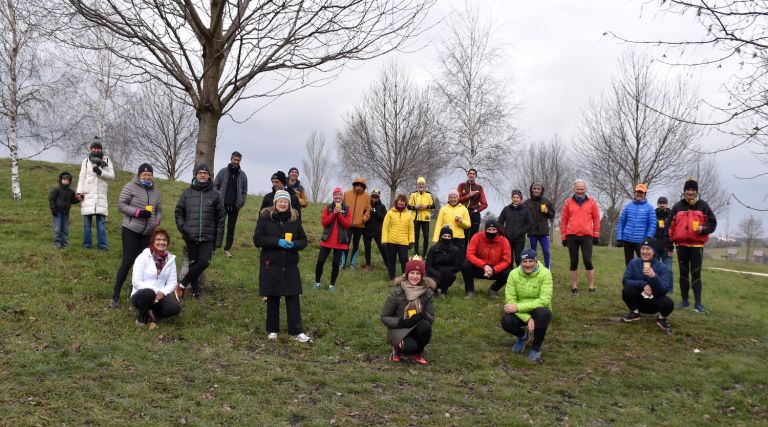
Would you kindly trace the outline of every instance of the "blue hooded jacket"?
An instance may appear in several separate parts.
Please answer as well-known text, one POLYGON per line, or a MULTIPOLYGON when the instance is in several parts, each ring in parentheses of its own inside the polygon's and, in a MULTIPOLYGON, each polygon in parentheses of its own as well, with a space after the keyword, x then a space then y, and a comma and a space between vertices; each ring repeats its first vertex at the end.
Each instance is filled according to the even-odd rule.
POLYGON ((621 214, 618 223, 616 240, 634 243, 641 243, 646 236, 654 236, 656 229, 656 217, 655 208, 645 199, 642 201, 632 201, 626 205, 621 214))

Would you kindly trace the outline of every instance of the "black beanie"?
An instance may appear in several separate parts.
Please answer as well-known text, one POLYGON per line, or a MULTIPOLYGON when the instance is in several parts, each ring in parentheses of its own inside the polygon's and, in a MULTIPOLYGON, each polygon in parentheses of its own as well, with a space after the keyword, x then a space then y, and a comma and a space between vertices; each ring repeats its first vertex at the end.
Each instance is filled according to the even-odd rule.
POLYGON ((196 176, 199 171, 205 171, 209 173, 210 175, 210 172, 209 167, 204 163, 203 163, 196 165, 193 171, 193 176, 196 176))
POLYGON ((277 179, 284 185, 282 186, 287 186, 287 179, 285 173, 282 171, 278 171, 272 175, 270 179, 277 179))
POLYGON ((485 229, 492 227, 496 228, 498 231, 499 227, 500 229, 498 221, 495 219, 490 219, 485 222, 485 229))
POLYGON ((698 193, 698 184, 696 180, 692 178, 690 178, 684 182, 684 191, 691 189, 697 191, 698 193))
POLYGON ((231 155, 231 159, 236 157, 242 159, 242 156, 240 152, 236 151, 234 151, 231 155))
POLYGON ((137 176, 144 172, 148 172, 153 173, 153 168, 150 164, 146 163, 142 163, 138 168, 137 176))
POLYGON ((641 244, 641 246, 648 246, 650 247, 656 252, 658 244, 655 238, 650 236, 644 238, 641 244))
POLYGON ((453 236, 453 232, 450 226, 449 225, 445 225, 441 228, 440 232, 440 236, 442 239, 442 235, 446 234, 450 234, 452 238, 453 236))
POLYGON ((289 169, 288 174, 289 174, 293 171, 295 170, 297 173, 298 175, 299 171, 298 168, 294 166, 289 169))

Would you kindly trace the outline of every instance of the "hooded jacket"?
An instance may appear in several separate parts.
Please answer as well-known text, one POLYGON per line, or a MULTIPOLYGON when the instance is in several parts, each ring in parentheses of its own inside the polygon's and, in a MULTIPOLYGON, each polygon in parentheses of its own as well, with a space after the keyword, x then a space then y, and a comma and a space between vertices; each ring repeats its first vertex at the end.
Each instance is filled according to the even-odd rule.
POLYGON ((414 241, 414 220, 411 211, 406 209, 399 211, 393 207, 387 213, 384 220, 381 239, 382 243, 388 243, 407 246, 414 241))
POLYGON ((645 237, 654 235, 656 230, 656 215, 655 210, 651 204, 645 199, 641 201, 634 200, 628 203, 622 211, 617 226, 616 241, 624 241, 632 243, 641 243, 645 237))
POLYGON ((670 214, 670 223, 667 228, 669 237, 675 245, 682 246, 703 247, 708 240, 710 234, 715 231, 717 224, 716 218, 714 213, 705 201, 698 199, 692 204, 683 198, 672 207, 670 214), (695 221, 704 228, 701 233, 697 232, 693 226, 695 221))
POLYGON ((76 192, 77 194, 81 194, 85 197, 81 202, 81 215, 85 216, 90 215, 108 215, 108 180, 113 180, 115 176, 113 168, 111 163, 107 157, 103 156, 102 160, 107 165, 100 168, 102 172, 100 176, 92 170, 96 165, 87 158, 82 162, 76 192))
POLYGON ((132 181, 128 182, 121 190, 118 200, 118 210, 123 214, 122 227, 143 235, 148 235, 161 223, 162 215, 162 207, 159 192, 154 185, 148 189, 140 184, 139 178, 135 177, 132 181), (150 218, 143 218, 135 216, 138 210, 144 210, 149 205, 153 206, 152 215, 150 218))
POLYGON ((526 235, 529 231, 533 224, 532 216, 530 211, 526 205, 522 203, 516 206, 511 203, 504 207, 498 218, 500 229, 506 238, 513 241, 524 239, 526 235))
POLYGON ((76 204, 79 203, 79 199, 77 198, 76 194, 71 188, 71 175, 65 171, 59 174, 58 185, 49 191, 49 207, 52 213, 69 213, 72 204, 76 204), (70 176, 70 185, 62 185, 62 178, 65 174, 70 176))
MULTIPOLYGON (((370 195, 366 190, 358 194, 353 188, 344 192, 343 198, 343 202, 351 208, 352 212, 352 228, 364 228, 366 223, 370 218, 371 208, 370 195)), ((357 183, 363 184, 364 188, 366 185, 366 180, 362 178, 358 178, 353 181, 353 185, 357 183)))
MULTIPOLYGON (((248 183, 246 174, 240 167, 238 170, 236 184, 236 191, 237 199, 235 208, 239 209, 243 207, 246 201, 248 188, 248 183)), ((223 198, 227 193, 227 188, 231 180, 230 178, 233 173, 228 164, 218 172, 214 181, 214 187, 221 195, 223 198)))
MULTIPOLYGON (((397 328, 398 321, 404 318, 405 310, 408 303, 405 293, 401 285, 406 278, 402 276, 395 279, 394 284, 394 288, 390 293, 383 307, 380 318, 383 324, 388 328, 387 337, 387 341, 394 346, 398 345, 416 326, 408 328, 397 328)), ((422 308, 422 313, 424 313, 427 321, 431 324, 435 321, 434 300, 434 291, 437 287, 435 282, 427 276, 423 280, 428 288, 419 298, 422 308)))
POLYGON ((471 227, 471 222, 467 208, 462 204, 458 202, 456 206, 452 206, 447 202, 439 211, 434 229, 433 242, 438 242, 440 238, 440 231, 444 225, 448 225, 451 227, 453 234, 453 238, 464 239, 465 237, 465 231, 471 227), (461 223, 456 223, 455 217, 459 216, 463 219, 461 223))
POLYGON ((488 239, 484 233, 480 232, 472 236, 466 252, 466 260, 474 266, 478 268, 482 268, 486 265, 492 267, 495 273, 500 273, 509 267, 512 261, 511 247, 507 239, 499 234, 493 239, 488 239))
POLYGON ((538 197, 534 197, 532 190, 533 184, 529 187, 529 199, 528 199, 522 203, 527 206, 532 216, 532 225, 528 232, 528 236, 548 236, 550 231, 550 221, 554 220, 556 213, 553 202, 544 196, 545 188, 540 184, 542 188, 542 194, 538 197), (541 209, 542 204, 546 206, 548 212, 544 214, 541 209))
POLYGON ((542 263, 538 262, 536 268, 531 274, 526 274, 521 265, 516 268, 508 275, 505 291, 505 304, 517 304, 517 309, 516 316, 522 321, 527 322, 530 318, 530 312, 537 308, 545 307, 551 310, 552 306, 553 281, 551 272, 542 263))
POLYGON ((209 241, 214 242, 217 248, 221 246, 224 233, 224 225, 226 213, 222 198, 217 190, 213 186, 213 182, 207 181, 204 185, 194 180, 192 185, 181 193, 174 212, 176 224, 184 239, 196 242, 204 242, 209 241))

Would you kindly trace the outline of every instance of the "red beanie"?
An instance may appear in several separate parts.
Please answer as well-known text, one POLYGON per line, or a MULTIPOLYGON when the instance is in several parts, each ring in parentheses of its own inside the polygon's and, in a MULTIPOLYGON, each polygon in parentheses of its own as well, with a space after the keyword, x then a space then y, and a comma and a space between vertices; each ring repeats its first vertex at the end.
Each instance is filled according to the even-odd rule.
POLYGON ((408 275, 410 271, 417 270, 421 273, 422 278, 426 277, 425 268, 425 264, 420 260, 411 260, 406 264, 405 269, 405 275, 407 276, 408 275))

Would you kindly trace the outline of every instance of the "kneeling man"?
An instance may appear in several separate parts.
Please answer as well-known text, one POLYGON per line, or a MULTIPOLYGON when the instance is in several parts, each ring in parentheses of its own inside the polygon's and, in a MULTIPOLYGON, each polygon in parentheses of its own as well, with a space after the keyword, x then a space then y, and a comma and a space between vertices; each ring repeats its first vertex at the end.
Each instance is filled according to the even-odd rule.
POLYGON ((671 332, 672 328, 668 318, 674 308, 674 304, 670 298, 666 296, 672 289, 672 272, 667 266, 655 258, 655 252, 657 248, 657 241, 652 237, 647 237, 641 242, 640 257, 630 260, 626 268, 623 278, 622 298, 630 311, 622 317, 622 321, 627 322, 635 321, 640 319, 640 313, 652 314, 658 313, 656 321, 657 325, 667 332, 671 332))

